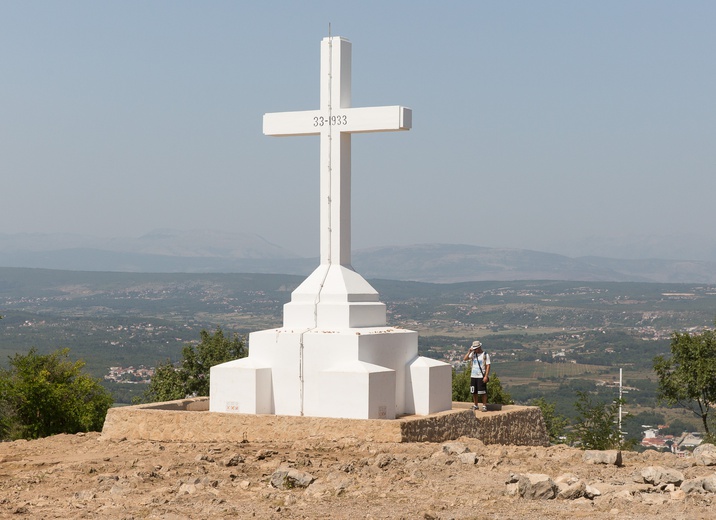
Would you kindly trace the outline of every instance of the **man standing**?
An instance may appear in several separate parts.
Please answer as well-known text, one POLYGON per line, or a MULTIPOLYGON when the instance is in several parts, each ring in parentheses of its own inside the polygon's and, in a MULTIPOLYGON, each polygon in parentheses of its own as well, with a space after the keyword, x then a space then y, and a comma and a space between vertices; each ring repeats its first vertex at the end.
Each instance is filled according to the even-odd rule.
POLYGON ((468 352, 464 356, 464 361, 470 360, 472 364, 471 375, 470 391, 473 397, 474 404, 472 408, 474 410, 480 409, 483 413, 487 411, 487 382, 489 381, 490 363, 490 355, 482 351, 482 345, 480 341, 474 341, 468 352), (479 399, 483 402, 481 407, 477 404, 479 399))

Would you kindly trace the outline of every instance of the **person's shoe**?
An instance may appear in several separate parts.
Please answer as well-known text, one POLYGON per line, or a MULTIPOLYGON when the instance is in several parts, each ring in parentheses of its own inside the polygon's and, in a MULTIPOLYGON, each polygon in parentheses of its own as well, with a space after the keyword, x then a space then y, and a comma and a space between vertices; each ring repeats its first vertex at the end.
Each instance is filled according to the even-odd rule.
POLYGON ((478 410, 478 406, 477 405, 473 405, 472 408, 473 412, 474 411, 478 410))
POLYGON ((487 407, 483 405, 481 408, 482 413, 483 412, 487 412, 487 407))

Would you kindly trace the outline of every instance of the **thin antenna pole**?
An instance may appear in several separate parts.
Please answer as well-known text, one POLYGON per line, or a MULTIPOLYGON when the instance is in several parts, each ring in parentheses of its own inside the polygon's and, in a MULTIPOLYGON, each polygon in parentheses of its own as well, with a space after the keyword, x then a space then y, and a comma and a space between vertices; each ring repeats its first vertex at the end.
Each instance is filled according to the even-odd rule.
POLYGON ((622 367, 619 370, 620 377, 619 375, 619 423, 618 425, 620 442, 623 438, 622 425, 622 402, 623 392, 622 367))

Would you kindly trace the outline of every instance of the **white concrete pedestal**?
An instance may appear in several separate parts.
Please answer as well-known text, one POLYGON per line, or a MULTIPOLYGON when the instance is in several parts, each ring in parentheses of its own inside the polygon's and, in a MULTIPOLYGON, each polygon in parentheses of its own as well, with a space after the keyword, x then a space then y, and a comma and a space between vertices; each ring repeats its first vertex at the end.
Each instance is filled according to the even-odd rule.
POLYGON ((417 356, 417 332, 385 327, 368 327, 339 330, 298 330, 283 328, 253 332, 249 339, 249 357, 219 365, 211 369, 210 411, 217 412, 370 419, 393 419, 397 416, 408 414, 425 415, 451 409, 451 368, 448 364, 417 356))

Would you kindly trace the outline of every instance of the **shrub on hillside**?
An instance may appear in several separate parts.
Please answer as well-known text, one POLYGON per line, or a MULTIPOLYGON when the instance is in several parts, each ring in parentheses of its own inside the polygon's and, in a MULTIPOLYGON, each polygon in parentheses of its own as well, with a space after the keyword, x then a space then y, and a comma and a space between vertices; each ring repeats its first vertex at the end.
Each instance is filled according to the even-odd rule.
POLYGON ((9 358, 9 369, 0 371, 0 435, 1 439, 37 438, 60 433, 72 433, 101 430, 106 414, 113 401, 111 395, 101 386, 100 382, 83 372, 85 362, 69 360, 69 348, 61 349, 46 355, 41 355, 33 348, 26 354, 17 354, 9 358))
POLYGON ((217 327, 213 335, 205 330, 200 331, 201 342, 195 346, 188 344, 182 349, 183 359, 177 366, 169 361, 157 367, 148 388, 143 397, 144 402, 167 401, 181 399, 191 396, 208 396, 210 385, 210 368, 215 365, 240 358, 245 357, 248 353, 244 343, 236 334, 226 338, 221 327, 217 327))

